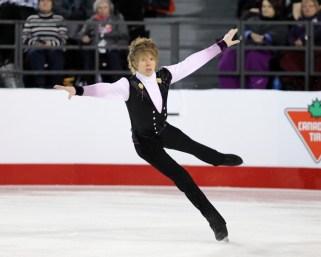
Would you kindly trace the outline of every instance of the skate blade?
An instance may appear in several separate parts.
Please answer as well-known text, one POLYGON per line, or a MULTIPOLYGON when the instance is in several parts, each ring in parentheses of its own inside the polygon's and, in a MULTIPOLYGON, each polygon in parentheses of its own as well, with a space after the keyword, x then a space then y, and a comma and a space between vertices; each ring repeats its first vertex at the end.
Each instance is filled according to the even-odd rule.
POLYGON ((220 241, 223 243, 229 243, 229 239, 230 238, 226 237, 220 241))

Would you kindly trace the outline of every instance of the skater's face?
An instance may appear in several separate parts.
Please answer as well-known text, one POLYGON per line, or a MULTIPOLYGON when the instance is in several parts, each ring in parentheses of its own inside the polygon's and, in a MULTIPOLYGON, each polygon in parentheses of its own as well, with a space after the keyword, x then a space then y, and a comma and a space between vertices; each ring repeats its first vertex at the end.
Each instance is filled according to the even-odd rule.
POLYGON ((155 70, 156 68, 157 62, 155 56, 147 52, 146 53, 140 54, 138 57, 136 64, 137 71, 142 74, 146 76, 151 76, 155 70))
POLYGON ((263 0, 261 9, 262 15, 262 16, 270 18, 273 18, 275 15, 275 11, 273 7, 269 1, 265 0, 263 0))

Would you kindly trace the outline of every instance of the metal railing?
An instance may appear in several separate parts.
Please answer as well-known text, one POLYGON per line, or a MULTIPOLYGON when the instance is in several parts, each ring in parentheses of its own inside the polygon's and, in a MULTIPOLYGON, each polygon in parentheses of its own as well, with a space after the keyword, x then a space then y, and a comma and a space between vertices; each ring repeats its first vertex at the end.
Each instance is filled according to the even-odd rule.
MULTIPOLYGON (((199 50, 205 47, 203 41, 199 45, 195 44, 191 45, 181 41, 180 36, 180 28, 184 25, 190 25, 203 27, 206 26, 211 26, 213 29, 223 27, 228 28, 235 27, 239 27, 239 35, 243 35, 246 26, 252 24, 265 24, 269 23, 277 25, 291 25, 300 24, 306 27, 306 43, 303 47, 286 46, 261 46, 245 45, 245 41, 241 40, 241 43, 235 47, 237 50, 237 70, 226 72, 214 70, 198 73, 198 76, 215 75, 221 75, 240 76, 241 88, 245 88, 245 77, 250 75, 273 76, 299 76, 304 77, 305 85, 305 90, 309 90, 309 76, 321 76, 321 72, 314 71, 314 52, 321 49, 321 47, 314 44, 314 31, 313 26, 317 25, 321 27, 321 23, 313 23, 306 21, 258 21, 234 21, 230 22, 213 20, 207 20, 185 19, 169 18, 167 19, 150 19, 140 22, 135 21, 121 22, 114 22, 111 24, 117 24, 153 26, 163 26, 165 25, 170 27, 169 36, 169 46, 158 44, 159 50, 170 50, 170 63, 173 64, 180 61, 180 50, 199 50), (245 70, 244 64, 245 51, 250 49, 265 50, 285 51, 289 50, 293 51, 305 51, 305 70, 300 72, 272 71, 263 71, 257 72, 245 70)), ((51 49, 64 49, 64 51, 73 50, 95 50, 95 64, 92 70, 81 70, 73 69, 56 71, 48 70, 41 71, 31 70, 25 70, 23 66, 25 49, 30 48, 46 48, 48 47, 30 46, 23 45, 22 38, 22 32, 24 21, 10 20, 1 20, 0 24, 15 25, 15 38, 17 39, 13 45, 0 45, 0 49, 14 49, 14 60, 15 68, 13 72, 15 76, 32 75, 37 75, 41 74, 48 75, 57 74, 66 76, 75 74, 84 75, 108 75, 112 74, 123 75, 128 75, 131 73, 126 70, 99 70, 98 33, 96 33, 95 41, 95 45, 70 45, 51 47, 51 49)), ((83 25, 84 21, 64 21, 63 24, 68 25, 72 24, 77 25, 83 25)), ((122 49, 129 49, 126 47, 122 47, 116 46, 113 48, 122 49)), ((0 73, 9 72, 0 70, 0 73)), ((213 42, 208 42, 207 47, 213 42)), ((98 24, 98 22, 89 22, 91 23, 98 24)))

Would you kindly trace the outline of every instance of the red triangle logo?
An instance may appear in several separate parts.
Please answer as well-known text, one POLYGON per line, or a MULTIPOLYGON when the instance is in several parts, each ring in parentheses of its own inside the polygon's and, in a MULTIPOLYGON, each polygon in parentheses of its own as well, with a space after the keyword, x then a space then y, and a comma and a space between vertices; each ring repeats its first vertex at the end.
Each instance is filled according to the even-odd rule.
POLYGON ((293 127, 303 143, 313 159, 316 163, 320 162, 321 158, 321 119, 313 117, 310 112, 306 109, 286 109, 285 112, 287 116, 293 127))

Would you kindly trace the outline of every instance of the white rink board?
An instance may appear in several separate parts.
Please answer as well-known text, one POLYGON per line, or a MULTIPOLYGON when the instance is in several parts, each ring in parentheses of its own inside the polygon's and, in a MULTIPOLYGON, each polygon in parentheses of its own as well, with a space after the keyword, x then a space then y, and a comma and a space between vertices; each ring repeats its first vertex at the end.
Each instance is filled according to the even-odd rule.
MULTIPOLYGON (((78 97, 68 100, 66 92, 54 90, 36 89, 0 89, 0 115, 1 119, 0 134, 0 163, 90 163, 113 164, 146 164, 136 154, 131 140, 130 123, 125 103, 115 100, 109 100, 87 97, 78 97)), ((168 106, 169 113, 179 113, 179 116, 169 116, 168 122, 181 129, 192 138, 222 152, 240 154, 248 166, 277 167, 320 167, 321 163, 315 163, 307 150, 285 115, 285 108, 305 108, 317 98, 321 98, 320 92, 288 92, 269 90, 174 90, 170 91, 168 106)), ((181 164, 190 165, 207 165, 192 156, 182 153, 170 151, 172 156, 181 164)))

